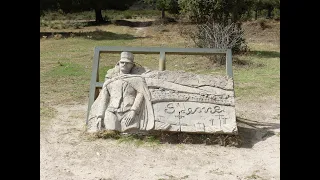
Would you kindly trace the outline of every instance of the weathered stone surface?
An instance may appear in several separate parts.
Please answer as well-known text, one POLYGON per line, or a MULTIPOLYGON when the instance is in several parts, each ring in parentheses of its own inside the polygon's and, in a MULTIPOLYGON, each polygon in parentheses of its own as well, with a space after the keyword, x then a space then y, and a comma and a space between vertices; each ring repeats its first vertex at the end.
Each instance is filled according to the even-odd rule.
POLYGON ((154 103, 153 106, 155 118, 155 130, 177 131, 188 132, 193 132, 216 133, 233 133, 237 131, 235 120, 235 112, 234 107, 228 106, 223 106, 209 103, 189 102, 161 102, 157 103, 154 103))
POLYGON ((177 101, 194 102, 212 103, 220 105, 233 106, 234 106, 234 97, 232 91, 228 91, 222 92, 215 94, 209 94, 205 95, 199 94, 194 94, 182 92, 178 92, 170 90, 169 90, 150 89, 151 95, 152 96, 151 101, 154 103, 164 101, 169 101, 167 102, 173 101, 173 102, 177 101))
POLYGON ((147 84, 150 91, 152 104, 155 118, 155 130, 191 132, 206 133, 237 133, 237 129, 236 122, 234 102, 233 79, 222 76, 199 75, 192 73, 184 72, 162 71, 151 71, 143 75, 146 79, 147 84))
POLYGON ((165 81, 183 85, 188 86, 201 88, 202 87, 215 87, 227 90, 233 90, 233 80, 232 78, 228 78, 224 76, 202 75, 193 73, 188 73, 181 71, 170 71, 166 70, 164 71, 152 71, 146 72, 145 76, 148 77, 155 79, 161 80, 165 80, 165 81))
MULTIPOLYGON (((237 134, 237 130, 234 100, 233 79, 225 76, 202 75, 178 71, 150 71, 145 68, 129 65, 131 69, 126 69, 127 65, 119 64, 121 61, 112 69, 108 71, 106 78, 101 91, 98 97, 92 105, 88 121, 88 132, 95 132, 106 129, 124 132, 131 132, 155 130, 164 131, 174 131, 204 133, 218 133, 237 134)), ((134 59, 126 60, 122 58, 122 61, 129 63, 134 59)))

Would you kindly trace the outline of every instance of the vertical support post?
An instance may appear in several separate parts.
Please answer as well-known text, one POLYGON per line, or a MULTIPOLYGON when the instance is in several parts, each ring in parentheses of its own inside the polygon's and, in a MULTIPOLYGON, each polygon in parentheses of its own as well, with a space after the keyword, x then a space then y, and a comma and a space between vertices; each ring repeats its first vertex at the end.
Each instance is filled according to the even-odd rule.
POLYGON ((164 71, 166 69, 165 64, 166 66, 165 62, 166 64, 165 59, 166 61, 165 53, 166 52, 162 51, 160 53, 159 65, 159 69, 160 71, 164 71))
POLYGON ((226 73, 229 78, 233 78, 232 62, 232 53, 231 49, 227 49, 226 54, 226 73))
POLYGON ((96 83, 99 79, 99 75, 98 74, 99 70, 99 66, 100 52, 98 48, 95 48, 94 52, 93 63, 92 70, 92 74, 90 84, 89 98, 88 107, 86 122, 86 126, 88 123, 89 113, 92 105, 98 93, 97 93, 98 91, 96 87, 96 83))

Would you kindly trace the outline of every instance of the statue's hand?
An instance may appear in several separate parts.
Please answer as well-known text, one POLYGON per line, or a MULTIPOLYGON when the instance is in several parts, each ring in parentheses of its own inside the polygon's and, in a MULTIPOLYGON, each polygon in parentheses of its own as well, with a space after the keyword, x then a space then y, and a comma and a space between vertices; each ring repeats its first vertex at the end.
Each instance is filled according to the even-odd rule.
POLYGON ((135 111, 131 110, 130 110, 124 118, 125 119, 123 119, 126 126, 129 126, 132 121, 133 120, 135 115, 136 115, 135 111))
POLYGON ((96 126, 97 124, 97 129, 100 130, 101 130, 102 120, 101 116, 100 118, 99 116, 97 119, 97 123, 96 126))

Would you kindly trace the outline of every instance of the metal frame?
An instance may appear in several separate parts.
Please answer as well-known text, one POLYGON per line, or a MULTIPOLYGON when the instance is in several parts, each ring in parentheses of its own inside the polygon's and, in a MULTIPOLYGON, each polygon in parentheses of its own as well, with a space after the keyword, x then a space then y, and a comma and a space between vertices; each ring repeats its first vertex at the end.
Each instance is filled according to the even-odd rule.
POLYGON ((88 123, 88 118, 91 107, 94 101, 97 97, 99 92, 98 89, 101 88, 103 83, 99 82, 99 69, 100 53, 118 53, 123 51, 127 51, 131 52, 135 54, 160 54, 159 63, 159 70, 164 71, 166 68, 166 54, 187 55, 199 55, 222 54, 226 54, 226 73, 228 77, 233 77, 232 62, 232 53, 231 49, 224 49, 202 48, 176 48, 154 47, 136 47, 114 46, 99 46, 94 48, 94 52, 91 81, 90 84, 89 98, 87 115, 86 124, 88 123))

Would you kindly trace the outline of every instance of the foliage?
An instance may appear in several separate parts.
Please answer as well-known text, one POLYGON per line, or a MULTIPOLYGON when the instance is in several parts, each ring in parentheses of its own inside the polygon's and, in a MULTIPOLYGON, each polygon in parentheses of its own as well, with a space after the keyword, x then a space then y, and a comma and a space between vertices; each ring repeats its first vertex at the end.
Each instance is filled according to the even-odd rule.
POLYGON ((53 10, 57 9, 57 5, 56 0, 40 0, 40 16, 42 16, 43 15, 45 10, 53 10))
POLYGON ((179 12, 179 7, 178 0, 143 0, 144 3, 149 4, 152 6, 157 7, 155 8, 159 10, 163 13, 162 14, 161 18, 165 18, 165 11, 169 11, 167 12, 174 14, 178 14, 179 12))
POLYGON ((252 5, 253 6, 249 7, 255 11, 255 20, 257 20, 259 15, 263 10, 267 10, 266 18, 272 18, 273 14, 272 13, 275 9, 278 10, 280 10, 280 0, 250 0, 252 5))
MULTIPOLYGON (((247 50, 247 46, 245 42, 244 35, 244 31, 240 27, 233 23, 226 25, 221 24, 213 22, 209 22, 197 25, 196 31, 188 31, 189 35, 194 42, 197 47, 204 48, 227 49, 232 49, 232 52, 236 54, 237 53, 242 52, 247 50)), ((224 57, 218 56, 213 56, 212 60, 220 65, 225 63, 224 57)))
POLYGON ((253 11, 255 12, 255 18, 257 19, 259 13, 263 10, 267 10, 267 18, 272 18, 272 13, 274 9, 280 9, 280 0, 220 0, 178 0, 179 6, 183 15, 193 22, 200 23, 204 23, 209 20, 213 20, 219 23, 228 24, 231 22, 237 22, 242 19, 247 18, 245 19, 250 19, 253 11))
POLYGON ((125 10, 129 8, 136 0, 119 0, 115 1, 111 0, 41 0, 40 3, 40 16, 43 15, 43 11, 52 9, 53 10, 61 10, 65 13, 79 12, 83 11, 94 10, 95 12, 96 22, 100 22, 104 21, 104 19, 101 11, 107 9, 125 10))
POLYGON ((213 20, 218 23, 228 24, 229 21, 233 22, 237 22, 239 19, 241 15, 245 13, 248 7, 247 2, 246 0, 231 0, 227 1, 221 0, 212 1, 202 0, 179 0, 178 2, 181 9, 181 12, 185 15, 193 22, 200 23, 204 23, 208 21, 212 21, 213 20))

